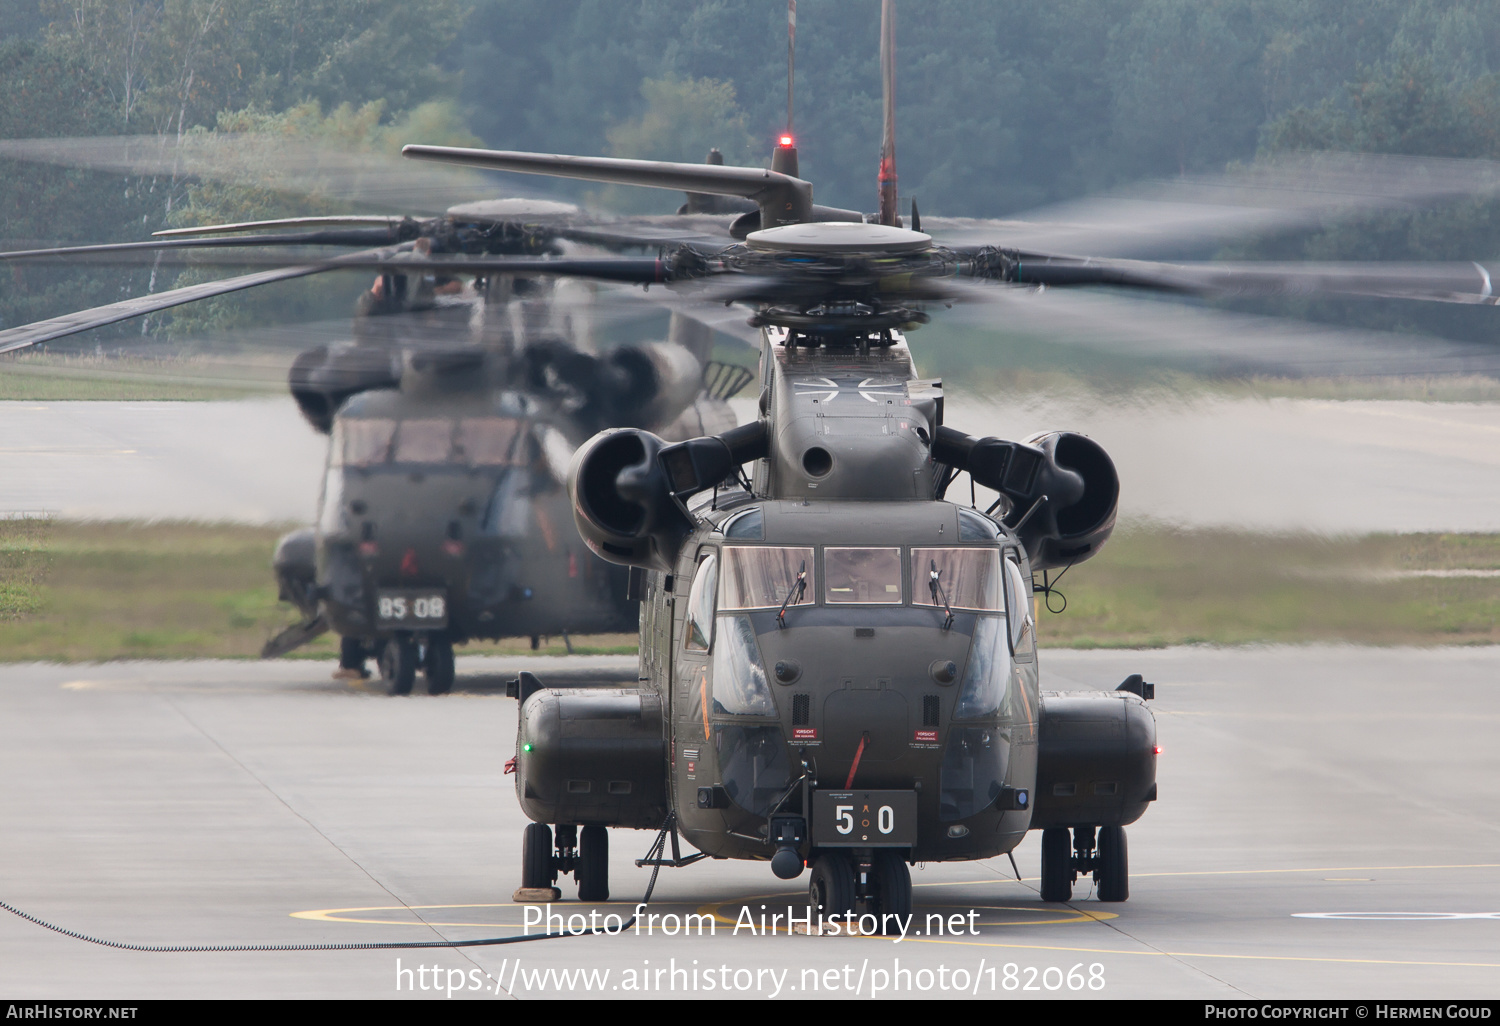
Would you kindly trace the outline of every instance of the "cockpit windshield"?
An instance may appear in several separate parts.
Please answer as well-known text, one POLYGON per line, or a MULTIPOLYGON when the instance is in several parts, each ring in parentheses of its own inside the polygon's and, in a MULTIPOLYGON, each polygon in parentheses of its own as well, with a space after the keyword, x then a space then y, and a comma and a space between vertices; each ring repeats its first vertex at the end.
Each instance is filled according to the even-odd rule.
POLYGON ((720 610, 779 608, 785 602, 790 606, 815 601, 814 552, 813 547, 745 546, 725 546, 722 550, 721 591, 720 610), (794 589, 800 574, 805 572, 804 587, 794 589))
POLYGON ((900 604, 902 600, 902 570, 900 548, 841 548, 827 547, 825 551, 825 598, 829 604, 900 604))
POLYGON ((1001 571, 999 551, 989 548, 914 548, 912 552, 912 602, 917 605, 976 610, 1003 610, 1001 591, 1001 571))
POLYGON ((445 419, 402 420, 398 427, 393 455, 394 461, 400 463, 441 463, 450 461, 455 423, 445 419))
POLYGON ((385 463, 389 457, 391 445, 396 429, 396 422, 390 419, 378 418, 342 419, 335 424, 334 453, 345 466, 364 467, 385 463))
POLYGON ((525 436, 518 420, 502 417, 474 417, 457 420, 442 418, 398 420, 383 418, 345 418, 336 423, 333 456, 338 465, 369 468, 389 464, 444 464, 464 466, 515 466, 525 462, 525 454, 519 443, 525 436))

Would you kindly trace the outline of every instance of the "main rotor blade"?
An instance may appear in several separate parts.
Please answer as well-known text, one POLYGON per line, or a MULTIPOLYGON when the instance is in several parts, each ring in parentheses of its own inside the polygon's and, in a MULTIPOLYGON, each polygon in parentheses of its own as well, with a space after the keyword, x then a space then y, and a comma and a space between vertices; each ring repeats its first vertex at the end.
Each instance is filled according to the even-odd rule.
POLYGON ((761 207, 763 227, 807 220, 812 209, 812 186, 809 182, 767 169, 724 165, 699 164, 418 145, 403 146, 402 155, 419 160, 434 161, 497 170, 718 195, 737 196, 754 200, 761 207))
POLYGON ((169 251, 178 249, 241 248, 269 246, 318 245, 367 247, 392 244, 399 241, 392 229, 353 229, 345 231, 325 231, 203 238, 176 238, 134 242, 5 251, 0 251, 0 262, 80 257, 116 253, 169 251))
MULTIPOLYGON (((0 331, 0 353, 10 352, 83 331, 200 300, 272 283, 360 265, 343 263, 348 258, 341 257, 326 261, 257 272, 233 278, 197 284, 118 302, 0 331)), ((367 254, 352 254, 352 258, 365 258, 367 254)))
POLYGON ((388 154, 275 135, 210 133, 185 136, 179 144, 173 137, 129 136, 20 139, 0 140, 0 158, 159 178, 195 178, 268 189, 278 192, 322 198, 393 213, 438 215, 454 204, 491 197, 496 191, 484 176, 458 170, 418 166, 388 154))
POLYGON ((1101 352, 1183 364, 1213 373, 1312 376, 1371 376, 1469 374, 1500 376, 1500 347, 1394 333, 1337 327, 1282 318, 1237 314, 1163 301, 1104 294, 973 285, 966 288, 977 301, 943 314, 945 320, 1101 352))
POLYGON ((1494 293, 1491 270, 1478 263, 1389 263, 1379 262, 1319 263, 1266 262, 1164 263, 1124 260, 1060 258, 1022 253, 1015 280, 1020 283, 1054 286, 1110 285, 1131 288, 1225 296, 1303 296, 1331 295, 1405 299, 1462 304, 1498 305, 1500 300, 1494 293))
POLYGON ((380 224, 390 226, 402 223, 404 217, 385 215, 352 215, 348 216, 317 216, 290 218, 166 229, 153 232, 152 237, 193 237, 213 234, 270 229, 313 227, 343 227, 380 224))
POLYGON ((993 245, 1060 253, 1125 256, 1177 251, 1261 233, 1319 226, 1328 218, 1363 212, 1500 194, 1500 163, 1489 161, 1339 153, 1293 155, 1223 173, 1141 183, 1108 195, 1061 203, 998 220, 935 217, 924 213, 923 229, 947 246, 993 245))

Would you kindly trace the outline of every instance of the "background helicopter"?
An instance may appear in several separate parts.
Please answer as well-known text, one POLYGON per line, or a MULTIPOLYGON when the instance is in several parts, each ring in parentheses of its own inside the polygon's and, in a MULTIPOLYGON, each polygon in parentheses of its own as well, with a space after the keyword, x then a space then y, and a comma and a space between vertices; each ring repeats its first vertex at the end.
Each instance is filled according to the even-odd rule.
MULTIPOLYGON (((421 667, 431 694, 446 693, 454 681, 453 645, 471 640, 625 630, 636 622, 636 600, 626 594, 625 573, 592 556, 571 531, 562 485, 568 460, 579 442, 606 425, 641 425, 681 439, 735 424, 725 402, 751 379, 748 370, 712 361, 713 331, 673 313, 666 340, 595 351, 593 285, 507 275, 463 279, 405 270, 399 263, 380 274, 358 303, 352 339, 303 351, 290 367, 290 390, 306 420, 331 440, 317 525, 285 535, 272 558, 281 599, 296 605, 304 618, 267 643, 263 656, 279 656, 333 628, 342 637, 339 676, 362 677, 371 654, 393 693, 408 694, 421 667)), ((84 255, 162 252, 155 247, 277 247, 292 242, 344 245, 394 238, 400 255, 421 258, 435 251, 558 255, 565 245, 554 228, 588 223, 574 206, 546 201, 500 200, 463 204, 432 220, 353 217, 354 230, 329 229, 328 217, 168 230, 144 247, 85 247, 84 255)), ((714 210, 714 203, 690 195, 683 214, 714 210)))
MULTIPOLYGON (((1103 286, 1164 292, 1390 296, 1462 303, 1494 303, 1485 266, 1173 264, 1032 252, 1001 244, 1006 226, 928 222, 963 243, 939 245, 913 209, 910 231, 898 224, 894 155, 893 4, 885 0, 882 50, 886 111, 877 214, 867 218, 814 208, 810 184, 798 178, 792 137, 783 137, 769 171, 425 146, 407 146, 408 156, 500 169, 752 198, 759 209, 736 224, 743 246, 667 248, 657 260, 555 266, 554 271, 676 286, 689 303, 747 303, 762 334, 760 419, 735 430, 671 445, 639 429, 608 430, 578 450, 569 477, 578 530, 599 555, 645 573, 640 689, 606 693, 546 688, 531 675, 521 677, 516 792, 530 819, 522 856, 522 888, 550 888, 559 872, 574 871, 582 900, 606 898, 607 826, 677 829, 703 853, 659 862, 679 866, 710 856, 765 860, 785 879, 811 865, 810 901, 825 912, 910 913, 909 862, 985 858, 1011 851, 1030 828, 1043 830, 1043 899, 1067 900, 1078 872, 1094 873, 1102 901, 1124 901, 1129 895, 1125 829, 1156 799, 1154 722, 1144 703, 1155 689, 1133 676, 1113 692, 1040 692, 1030 592, 1050 590, 1047 574, 1090 559, 1110 538, 1120 484, 1105 450, 1079 434, 1050 431, 1019 442, 969 436, 944 424, 940 384, 917 377, 902 335, 937 304, 971 303, 984 317, 1001 318, 1030 288, 1103 286), (947 488, 962 472, 1000 497, 986 513, 944 501, 947 488)), ((1441 356, 1493 364, 1485 347, 1448 347, 1441 356)))

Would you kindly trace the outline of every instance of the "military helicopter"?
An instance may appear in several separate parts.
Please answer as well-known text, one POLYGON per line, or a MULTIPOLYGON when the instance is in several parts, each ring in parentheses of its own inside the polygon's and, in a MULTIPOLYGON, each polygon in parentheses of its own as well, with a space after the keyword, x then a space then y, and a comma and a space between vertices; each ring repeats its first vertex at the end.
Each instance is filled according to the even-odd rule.
MULTIPOLYGON (((317 524, 282 537, 272 560, 281 599, 294 605, 304 618, 266 643, 263 657, 280 656, 332 629, 341 636, 339 677, 363 678, 372 654, 393 694, 409 694, 421 668, 430 694, 447 693, 454 682, 454 646, 469 640, 617 631, 635 627, 637 601, 626 594, 626 572, 590 554, 573 532, 563 483, 571 453, 583 439, 607 425, 641 425, 679 440, 736 424, 725 402, 753 377, 744 368, 714 362, 712 329, 673 312, 666 340, 597 351, 591 334, 593 285, 507 275, 468 280, 406 268, 400 260, 444 253, 557 255, 565 244, 558 231, 589 224, 574 205, 514 198, 463 204, 434 219, 352 218, 354 229, 319 218, 166 230, 150 243, 6 254, 7 258, 156 253, 165 247, 284 247, 289 244, 349 245, 395 240, 399 251, 357 303, 352 340, 307 349, 291 365, 289 388, 307 422, 331 440, 317 524)), ((62 325, 22 329, 28 339, 100 324, 100 312, 87 312, 62 325)), ((682 213, 697 215, 713 205, 691 195, 682 213)))
MULTIPOLYGON (((670 308, 721 326, 730 318, 751 329, 761 352, 757 420, 675 443, 641 427, 611 427, 576 450, 566 478, 576 527, 592 552, 628 571, 631 592, 642 596, 640 687, 614 690, 547 687, 531 673, 518 677, 517 795, 532 824, 523 837, 521 884, 550 892, 560 873, 574 873, 582 900, 607 898, 608 827, 670 830, 676 867, 713 856, 765 861, 784 880, 810 869, 810 899, 830 915, 860 907, 885 915, 910 910, 910 863, 995 857, 1012 851, 1030 830, 1042 831, 1043 898, 1066 900, 1080 873, 1095 875, 1101 900, 1124 901, 1130 893, 1125 829, 1156 800, 1153 687, 1134 676, 1111 692, 1042 692, 1032 602, 1051 589, 1049 574, 1087 561, 1109 541, 1121 485, 1106 451, 1079 433, 1049 431, 1018 441, 973 437, 945 423, 942 385, 917 375, 905 336, 941 306, 994 322, 1061 307, 1061 289, 1099 286, 1164 293, 1337 294, 1493 303, 1488 270, 1481 266, 1164 263, 1020 247, 1025 225, 974 221, 898 218, 894 151, 894 7, 886 0, 882 41, 886 119, 876 215, 816 206, 788 132, 764 169, 411 145, 407 156, 493 169, 664 188, 746 204, 722 236, 626 222, 553 229, 576 241, 659 250, 653 257, 603 257, 375 248, 213 283, 220 290, 345 267, 660 285, 670 308), (947 500, 948 489, 962 473, 1000 497, 985 511, 947 500), (700 851, 679 857, 678 834, 700 851)), ((1449 347, 1454 360, 1493 358, 1492 352, 1449 347)), ((0 350, 37 334, 3 333, 0 350)))
MULTIPOLYGON (((628 568, 642 597, 639 688, 609 690, 548 687, 532 673, 518 677, 517 796, 529 819, 521 853, 522 896, 556 898, 558 875, 573 872, 581 901, 607 899, 608 827, 670 830, 673 855, 637 864, 683 866, 708 857, 765 861, 781 880, 809 873, 809 902, 827 917, 860 910, 880 922, 911 912, 911 863, 989 858, 1011 852, 1032 829, 1042 832, 1042 900, 1067 901, 1080 874, 1093 876, 1102 902, 1129 898, 1126 829, 1157 799, 1154 686, 1135 674, 1111 691, 1042 691, 1033 602, 1052 588, 1048 574, 1086 562, 1108 542, 1119 510, 1120 480, 1105 449, 1077 432, 1047 431, 1016 441, 971 436, 945 423, 942 384, 917 375, 905 337, 935 307, 969 303, 985 318, 1004 319, 1008 301, 1047 288, 1093 286, 1197 294, 1337 294, 1494 303, 1484 266, 1163 263, 1026 251, 1001 244, 1006 225, 928 222, 956 237, 990 234, 993 242, 943 245, 925 231, 913 203, 910 228, 898 218, 894 150, 894 3, 885 0, 881 41, 886 118, 875 216, 818 208, 798 171, 793 137, 783 135, 767 170, 413 145, 406 156, 486 168, 744 197, 757 205, 733 224, 734 245, 665 247, 655 260, 561 261, 550 270, 673 288, 686 304, 744 304, 761 338, 759 419, 730 430, 673 444, 639 428, 606 429, 575 454, 567 478, 578 533, 600 557, 628 568), (1000 496, 986 511, 946 500, 946 491, 961 473, 1000 496), (699 852, 680 856, 678 835, 699 852)), ((1460 354, 1494 363, 1491 351, 1460 354)))

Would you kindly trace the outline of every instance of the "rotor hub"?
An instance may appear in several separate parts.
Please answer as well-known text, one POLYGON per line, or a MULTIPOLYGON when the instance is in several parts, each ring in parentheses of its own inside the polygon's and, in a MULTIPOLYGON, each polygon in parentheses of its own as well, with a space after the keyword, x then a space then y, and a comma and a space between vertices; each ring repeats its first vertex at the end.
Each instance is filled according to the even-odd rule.
POLYGON ((916 252, 931 248, 932 237, 924 233, 890 226, 852 222, 811 222, 770 228, 750 233, 745 240, 751 249, 763 251, 809 254, 835 254, 858 253, 877 255, 916 252))

